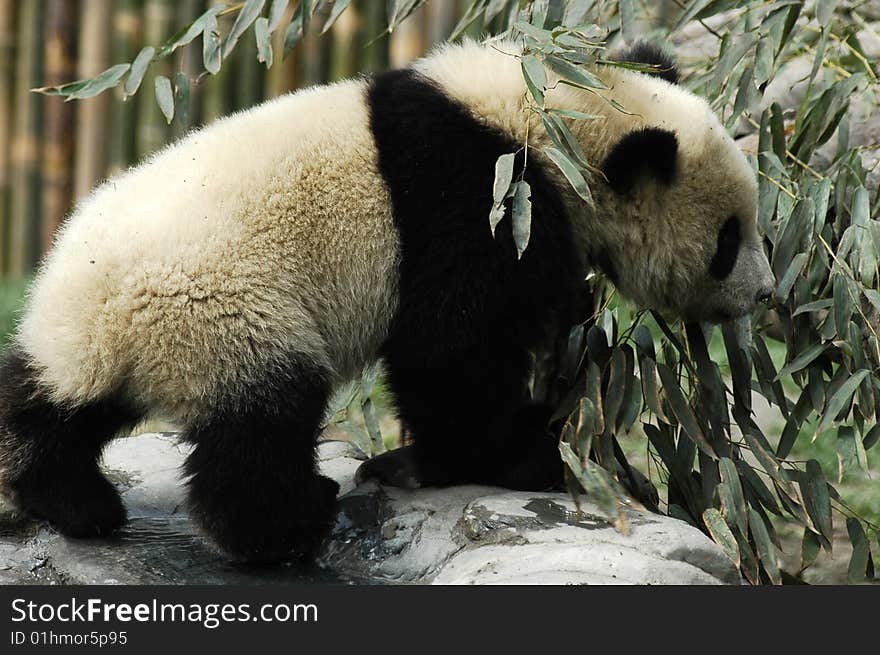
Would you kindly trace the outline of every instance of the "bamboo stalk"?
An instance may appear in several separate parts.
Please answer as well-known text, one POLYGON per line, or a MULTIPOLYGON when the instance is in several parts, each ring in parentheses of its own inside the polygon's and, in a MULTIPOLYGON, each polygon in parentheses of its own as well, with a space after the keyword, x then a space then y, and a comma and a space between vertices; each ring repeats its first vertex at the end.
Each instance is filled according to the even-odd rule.
MULTIPOLYGON (((108 174, 115 173, 128 167, 136 158, 136 143, 135 132, 138 104, 133 97, 126 102, 122 102, 123 92, 121 84, 114 91, 114 98, 110 105, 110 135, 108 146, 108 174)), ((143 25, 140 0, 113 0, 111 45, 111 60, 116 63, 129 62, 133 60, 142 44, 142 35, 143 25)), ((138 93, 151 93, 147 88, 138 93)))
POLYGON ((459 18, 459 3, 455 0, 433 0, 426 5, 425 10, 427 14, 425 31, 427 39, 430 44, 435 44, 445 41, 451 34, 459 18))
POLYGON ((255 44, 252 34, 248 33, 247 38, 242 38, 238 43, 232 55, 233 74, 235 87, 234 92, 234 101, 233 106, 235 110, 247 109, 260 102, 263 96, 263 76, 260 71, 264 65, 257 60, 255 44))
POLYGON ((298 59, 299 67, 299 86, 307 86, 324 83, 328 80, 330 69, 330 40, 321 35, 321 30, 329 12, 330 5, 322 5, 319 10, 312 17, 308 32, 297 47, 300 55, 298 59))
POLYGON ((287 56, 283 58, 283 47, 285 26, 289 24, 294 11, 295 3, 290 3, 280 24, 272 36, 272 43, 274 58, 273 66, 266 72, 266 97, 275 97, 296 88, 297 58, 296 50, 291 51, 287 56))
MULTIPOLYGON (((161 148, 170 139, 171 130, 156 101, 154 83, 156 76, 161 75, 171 78, 173 83, 173 68, 170 60, 164 59, 153 63, 137 96, 138 107, 137 140, 137 156, 141 159, 161 148)), ((174 3, 169 0, 145 0, 143 12, 145 44, 159 47, 175 30, 175 18, 174 3)))
MULTIPOLYGON (((104 177, 107 161, 106 144, 109 104, 111 97, 108 93, 77 104, 76 128, 76 142, 73 190, 74 201, 84 197, 95 184, 104 177)), ((82 0, 79 42, 79 57, 77 65, 77 78, 93 78, 110 65, 110 45, 112 0, 82 0)))
MULTIPOLYGON (((40 243, 41 253, 46 252, 51 244, 55 231, 68 211, 72 201, 72 168, 74 145, 74 104, 64 102, 63 97, 44 97, 44 125, 42 153, 42 195, 40 229, 40 243)), ((75 0, 46 0, 46 16, 44 38, 44 83, 48 85, 58 85, 74 79, 76 72, 76 38, 77 8, 75 0)))
POLYGON ((388 37, 389 57, 390 65, 395 68, 405 66, 424 53, 426 46, 426 18, 427 14, 424 5, 394 29, 393 33, 388 37))
POLYGON ((39 232, 40 182, 39 159, 42 104, 40 97, 29 90, 42 85, 42 46, 41 39, 44 2, 24 2, 19 5, 15 86, 15 111, 11 157, 11 212, 8 260, 10 274, 17 277, 25 276, 32 268, 37 259, 39 232))
MULTIPOLYGON (((200 85, 194 83, 203 69, 202 62, 202 53, 199 39, 186 47, 179 49, 176 54, 176 70, 182 72, 188 76, 190 80, 189 118, 188 125, 184 125, 176 118, 172 125, 172 130, 175 138, 179 138, 190 128, 199 124, 201 119, 201 103, 202 89, 200 85)), ((203 0, 183 0, 178 3, 177 18, 177 25, 181 27, 189 24, 198 17, 205 8, 203 0)))
POLYGON ((339 17, 331 29, 332 43, 330 67, 330 80, 336 80, 343 79, 351 76, 358 72, 358 61, 359 49, 357 39, 362 22, 357 6, 349 6, 339 17))
POLYGON ((385 32, 387 28, 387 20, 385 3, 372 0, 357 0, 353 3, 358 9, 360 14, 364 17, 363 28, 360 33, 359 44, 361 70, 365 72, 373 72, 387 69, 389 61, 389 42, 385 32))
POLYGON ((9 203, 10 159, 12 116, 13 77, 15 57, 15 13, 16 3, 12 0, 0 0, 0 274, 7 270, 7 248, 9 241, 9 203))
MULTIPOLYGON (((232 94, 231 89, 232 74, 229 62, 223 61, 219 72, 215 75, 206 77, 203 82, 204 86, 203 105, 203 122, 206 124, 230 112, 232 94)), ((225 39, 231 26, 228 19, 220 19, 218 27, 221 39, 225 39)), ((212 6, 219 4, 227 4, 222 0, 210 0, 208 4, 212 6)))

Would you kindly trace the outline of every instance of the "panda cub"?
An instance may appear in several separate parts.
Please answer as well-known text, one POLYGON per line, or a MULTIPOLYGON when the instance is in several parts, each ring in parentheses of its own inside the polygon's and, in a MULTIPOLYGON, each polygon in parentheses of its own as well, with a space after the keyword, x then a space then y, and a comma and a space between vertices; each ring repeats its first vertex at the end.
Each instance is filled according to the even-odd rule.
POLYGON ((315 445, 330 393, 369 363, 383 357, 402 421, 414 439, 414 459, 421 485, 480 483, 540 490, 559 476, 558 446, 546 427, 551 410, 527 401, 530 354, 552 320, 571 320, 576 293, 589 269, 602 268, 624 294, 646 307, 691 320, 719 321, 745 315, 775 286, 756 228, 757 186, 753 170, 704 101, 675 85, 675 68, 655 48, 641 47, 630 58, 658 64, 659 76, 606 66, 598 72, 610 87, 601 96, 552 82, 546 106, 600 115, 602 120, 574 121, 570 127, 591 161, 605 173, 594 185, 595 211, 578 198, 541 150, 551 144, 539 120, 528 110, 516 44, 504 43, 446 45, 408 68, 288 94, 200 129, 98 188, 69 216, 33 282, 22 321, 0 368, 0 491, 19 507, 74 538, 109 534, 127 519, 119 494, 98 468, 101 451, 110 439, 148 415, 160 415, 182 426, 184 440, 193 446, 184 468, 190 515, 219 548, 232 559, 269 561, 313 550, 331 521, 338 485, 316 471, 315 445), (508 217, 491 236, 488 224, 495 162, 500 155, 518 151, 526 140, 533 216, 529 247, 518 261, 508 217))

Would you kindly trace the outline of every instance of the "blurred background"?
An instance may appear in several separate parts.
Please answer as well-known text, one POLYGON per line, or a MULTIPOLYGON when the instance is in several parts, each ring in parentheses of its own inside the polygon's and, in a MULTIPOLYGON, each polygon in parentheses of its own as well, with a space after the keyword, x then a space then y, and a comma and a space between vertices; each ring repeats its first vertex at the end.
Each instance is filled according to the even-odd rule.
MULTIPOLYGON (((206 77, 195 83, 201 68, 201 47, 185 47, 150 68, 140 93, 122 103, 122 87, 84 101, 65 102, 63 98, 32 93, 30 89, 92 77, 116 63, 131 61, 144 45, 159 45, 218 1, 214 0, 0 0, 0 275, 4 280, 0 294, 0 305, 19 297, 25 280, 52 239, 53 232, 75 202, 101 180, 143 158, 192 127, 297 88, 347 77, 360 72, 405 64, 451 34, 465 0, 434 0, 404 23, 390 36, 381 36, 387 24, 384 1, 355 0, 324 37, 316 28, 281 61, 279 55, 270 70, 257 60, 253 34, 248 32, 215 79, 206 77), (154 98, 152 77, 160 73, 173 78, 178 71, 193 77, 189 117, 178 116, 168 126, 154 98)), ((274 33, 274 50, 280 55, 284 30, 274 33)), ((221 30, 229 30, 231 21, 220 20, 221 30)), ((292 15, 296 3, 286 9, 292 15)))

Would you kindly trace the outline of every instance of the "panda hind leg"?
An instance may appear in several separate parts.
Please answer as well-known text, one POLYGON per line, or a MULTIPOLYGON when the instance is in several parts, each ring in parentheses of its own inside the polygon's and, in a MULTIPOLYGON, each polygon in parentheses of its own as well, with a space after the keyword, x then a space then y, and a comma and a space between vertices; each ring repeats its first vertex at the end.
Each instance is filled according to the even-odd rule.
POLYGON ((220 550, 233 561, 262 563, 312 555, 331 526, 338 483, 317 473, 316 443, 330 391, 329 377, 323 369, 303 358, 293 358, 281 369, 273 371, 260 383, 236 390, 186 429, 184 438, 196 446, 185 462, 190 515, 220 550))
POLYGON ((108 399, 74 407, 60 406, 39 385, 37 375, 21 352, 14 348, 6 352, 0 365, 0 490, 16 507, 32 516, 45 520, 62 534, 73 537, 94 537, 110 534, 126 521, 126 511, 117 491, 99 470, 98 462, 103 448, 121 429, 133 427, 141 415, 123 403, 108 399))

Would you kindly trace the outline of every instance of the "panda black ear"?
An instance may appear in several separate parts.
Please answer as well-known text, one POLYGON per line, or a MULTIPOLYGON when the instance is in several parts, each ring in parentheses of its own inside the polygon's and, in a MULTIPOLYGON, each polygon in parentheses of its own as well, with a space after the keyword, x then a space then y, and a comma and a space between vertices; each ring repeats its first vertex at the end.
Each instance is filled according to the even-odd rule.
POLYGON ((639 41, 616 57, 618 61, 642 64, 653 67, 653 70, 643 72, 658 77, 676 85, 679 81, 680 75, 674 58, 657 44, 645 41, 639 41))
POLYGON ((631 132, 625 136, 614 146, 602 165, 603 172, 613 190, 619 194, 625 194, 631 191, 639 180, 646 176, 652 176, 664 184, 670 184, 675 176, 678 147, 678 139, 673 131, 650 127, 631 132))

